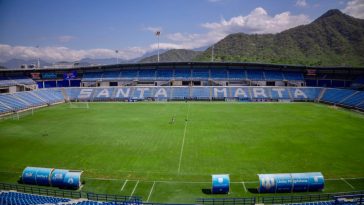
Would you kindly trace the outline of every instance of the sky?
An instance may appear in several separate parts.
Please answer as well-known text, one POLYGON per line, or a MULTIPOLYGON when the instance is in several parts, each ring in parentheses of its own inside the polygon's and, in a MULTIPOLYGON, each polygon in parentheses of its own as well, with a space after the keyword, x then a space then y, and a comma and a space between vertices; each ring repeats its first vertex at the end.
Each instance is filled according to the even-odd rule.
POLYGON ((242 32, 252 34, 278 33, 289 28, 309 23, 330 9, 339 9, 343 12, 355 17, 364 19, 364 0, 0 0, 0 63, 15 58, 29 60, 39 58, 48 62, 67 61, 75 61, 85 58, 116 58, 116 54, 120 59, 129 60, 154 51, 158 48, 156 31, 160 31, 160 49, 199 49, 208 47, 232 33, 242 32))

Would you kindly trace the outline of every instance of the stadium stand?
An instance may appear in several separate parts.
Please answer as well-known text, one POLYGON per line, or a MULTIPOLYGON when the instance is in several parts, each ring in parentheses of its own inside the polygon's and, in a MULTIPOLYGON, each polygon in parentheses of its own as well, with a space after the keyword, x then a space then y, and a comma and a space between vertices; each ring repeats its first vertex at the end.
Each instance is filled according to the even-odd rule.
POLYGON ((102 80, 111 81, 115 80, 115 81, 120 79, 120 71, 106 71, 108 72, 104 72, 102 78, 102 80))
POLYGON ((263 81, 265 80, 264 76, 264 72, 260 70, 247 70, 247 77, 249 80, 256 81, 263 81))
POLYGON ((187 80, 191 79, 191 70, 187 69, 176 69, 175 72, 175 79, 183 79, 187 80))
POLYGON ((86 81, 101 81, 103 74, 102 72, 88 72, 83 75, 83 79, 81 80, 86 81))
POLYGON ((0 204, 9 205, 21 205, 42 204, 59 204, 63 202, 70 202, 70 199, 61 198, 48 196, 44 196, 29 194, 17 192, 1 192, 0 195, 0 204))
POLYGON ((303 74, 299 72, 283 72, 284 79, 286 80, 299 81, 303 81, 304 79, 303 74))
POLYGON ((340 102, 344 100, 346 98, 352 95, 357 91, 353 90, 349 90, 335 89, 328 88, 323 95, 323 96, 321 99, 321 101, 327 102, 335 104, 341 104, 340 102))
POLYGON ((265 73, 265 79, 268 80, 274 80, 281 81, 285 78, 283 78, 283 73, 279 71, 267 71, 263 72, 265 73))
POLYGON ((209 70, 207 69, 194 69, 192 72, 192 78, 196 80, 207 80, 209 77, 209 70))
POLYGON ((14 77, 0 77, 0 87, 10 86, 19 85, 32 85, 37 83, 33 80, 27 77, 23 76, 16 76, 14 77))
MULTIPOLYGON (((138 69, 132 70, 128 69, 119 71, 91 72, 86 72, 83 76, 82 81, 110 81, 133 80, 137 80, 141 81, 146 80, 150 81, 157 80, 207 80, 209 79, 218 81, 221 80, 240 80, 263 81, 267 80, 270 81, 304 81, 304 78, 302 72, 289 72, 273 71, 255 70, 233 69, 221 69, 211 68, 213 69, 200 68, 192 69, 183 68, 179 69, 138 69)), ((47 86, 51 88, 51 85, 47 86)))
POLYGON ((157 70, 156 73, 157 73, 156 75, 156 79, 159 80, 169 80, 173 78, 174 76, 174 74, 172 73, 174 73, 172 69, 167 69, 163 70, 157 70))
POLYGON ((211 72, 210 78, 212 79, 221 80, 228 79, 227 75, 227 71, 224 69, 211 69, 210 73, 211 72))
POLYGON ((155 80, 156 78, 156 71, 152 69, 142 69, 144 70, 139 70, 139 78, 137 79, 142 80, 155 80))
POLYGON ((232 80, 246 80, 247 76, 246 78, 246 72, 247 71, 243 70, 237 69, 239 70, 231 70, 227 71, 229 72, 229 79, 232 80))
POLYGON ((125 79, 130 80, 137 79, 138 75, 138 71, 136 70, 122 70, 121 73, 120 77, 122 78, 120 79, 125 79))
POLYGON ((330 88, 296 87, 279 87, 275 86, 271 87, 253 86, 182 86, 132 86, 129 87, 67 88, 41 89, 24 92, 19 92, 11 94, 0 94, 0 114, 18 111, 35 107, 44 106, 67 101, 111 101, 148 100, 219 100, 232 99, 240 101, 317 101, 339 105, 364 110, 364 91, 349 90, 330 88))

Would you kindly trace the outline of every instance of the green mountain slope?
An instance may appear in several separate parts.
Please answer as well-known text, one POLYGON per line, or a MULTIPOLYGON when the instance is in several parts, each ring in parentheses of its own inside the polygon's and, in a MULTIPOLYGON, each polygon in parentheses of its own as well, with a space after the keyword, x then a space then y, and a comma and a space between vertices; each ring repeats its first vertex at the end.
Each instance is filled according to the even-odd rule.
MULTIPOLYGON (((257 62, 268 63, 296 64, 329 66, 333 65, 338 66, 344 65, 355 66, 364 66, 364 20, 354 18, 343 13, 338 10, 330 10, 308 25, 299 26, 282 32, 277 34, 254 34, 250 35, 242 33, 238 33, 229 35, 223 39, 214 46, 215 60, 220 61, 257 62)), ((210 61, 211 57, 211 47, 203 53, 195 58, 196 61, 210 61)))
MULTIPOLYGON (((172 49, 160 54, 160 62, 185 62, 190 61, 196 57, 198 55, 202 53, 201 51, 197 51, 182 49, 172 49)), ((143 59, 138 62, 140 63, 150 63, 157 62, 157 55, 154 55, 143 59)))

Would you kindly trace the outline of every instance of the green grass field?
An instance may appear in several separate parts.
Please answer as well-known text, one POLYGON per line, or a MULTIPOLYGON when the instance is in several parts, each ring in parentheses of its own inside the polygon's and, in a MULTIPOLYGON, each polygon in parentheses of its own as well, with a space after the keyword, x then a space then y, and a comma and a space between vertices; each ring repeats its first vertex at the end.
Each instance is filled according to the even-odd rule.
POLYGON ((364 190, 364 115, 341 109, 334 109, 325 105, 309 103, 208 103, 198 102, 187 103, 90 103, 90 109, 70 109, 68 103, 38 110, 34 114, 15 120, 0 121, 0 181, 15 183, 25 166, 34 166, 84 170, 85 185, 81 190, 104 193, 141 196, 145 202, 169 202, 190 203, 199 197, 240 197, 256 195, 244 189, 254 188, 258 186, 258 173, 284 173, 321 171, 327 180, 324 192, 364 190), (211 174, 228 173, 232 181, 230 194, 219 196, 206 195, 201 191, 211 187, 211 174), (170 123, 174 115, 176 122, 170 123))

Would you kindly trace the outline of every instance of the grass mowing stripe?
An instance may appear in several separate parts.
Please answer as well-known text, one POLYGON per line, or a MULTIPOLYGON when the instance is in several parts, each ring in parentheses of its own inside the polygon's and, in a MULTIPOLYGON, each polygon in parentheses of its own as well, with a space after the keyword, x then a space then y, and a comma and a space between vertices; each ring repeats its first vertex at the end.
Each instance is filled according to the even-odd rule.
POLYGON ((355 189, 355 187, 351 185, 348 181, 343 178, 340 179, 343 181, 353 189, 355 189))
POLYGON ((188 107, 187 115, 186 117, 184 130, 182 144, 180 154, 179 163, 178 170, 178 174, 180 174, 181 163, 183 154, 183 151, 185 139, 186 133, 188 122, 189 113, 190 109, 190 104, 189 102, 188 107))
POLYGON ((125 180, 125 181, 120 191, 122 192, 125 187, 126 183, 127 185, 128 180, 125 180))
POLYGON ((150 191, 146 202, 149 202, 149 200, 153 191, 154 187, 156 182, 154 181, 150 191))

